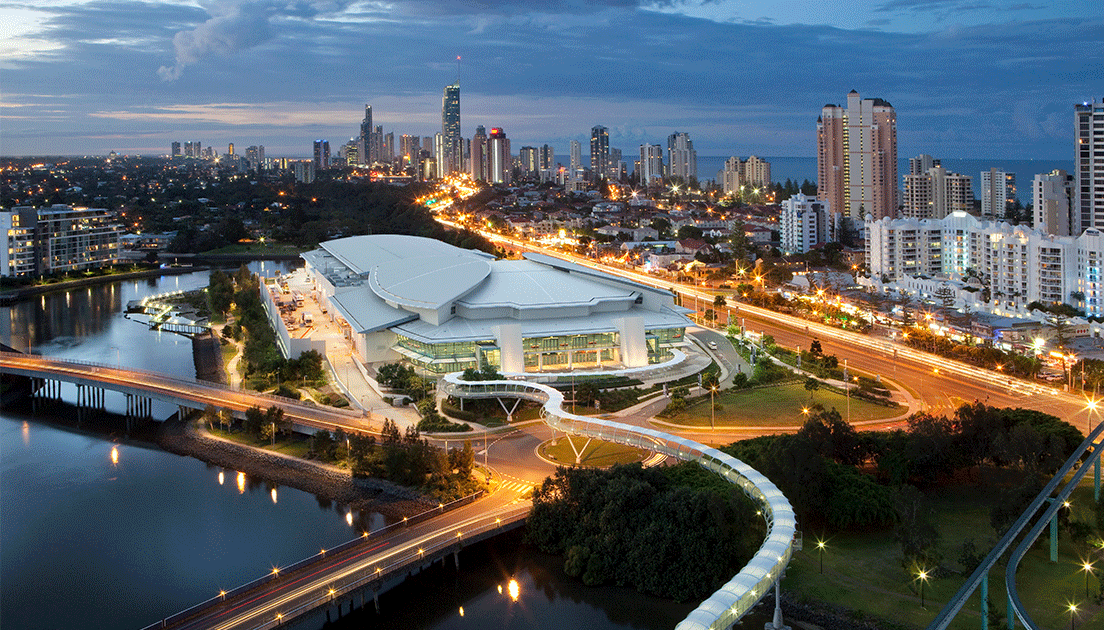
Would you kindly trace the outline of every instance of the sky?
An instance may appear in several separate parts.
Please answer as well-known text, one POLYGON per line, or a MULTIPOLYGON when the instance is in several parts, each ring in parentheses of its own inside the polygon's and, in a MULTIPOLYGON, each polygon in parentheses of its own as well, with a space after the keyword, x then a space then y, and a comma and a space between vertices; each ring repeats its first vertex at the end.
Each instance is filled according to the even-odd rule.
POLYGON ((171 142, 197 140, 225 152, 228 146, 265 145, 267 156, 308 156, 315 138, 328 138, 333 150, 358 133, 366 102, 386 133, 428 135, 440 131, 442 87, 461 78, 462 133, 470 138, 478 125, 503 127, 515 151, 523 145, 551 144, 562 162, 573 138, 588 146, 590 127, 600 124, 610 128, 610 146, 621 148, 629 161, 643 143, 664 144, 673 131, 689 132, 699 155, 815 156, 815 122, 824 104, 844 102, 850 90, 889 101, 897 111, 900 158, 926 152, 938 158, 1073 159, 1073 104, 1104 97, 1104 10, 1098 0, 859 0, 823 2, 788 0, 465 0, 182 0, 0 0, 0 155, 167 154, 171 142))

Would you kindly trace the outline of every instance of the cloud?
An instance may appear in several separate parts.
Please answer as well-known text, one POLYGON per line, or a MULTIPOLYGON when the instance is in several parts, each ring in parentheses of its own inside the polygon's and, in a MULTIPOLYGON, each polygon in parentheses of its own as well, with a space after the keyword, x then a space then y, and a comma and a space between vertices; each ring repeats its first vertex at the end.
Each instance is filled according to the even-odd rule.
POLYGON ((254 47, 273 38, 273 21, 289 18, 311 19, 321 14, 337 12, 349 5, 348 1, 307 0, 297 1, 258 0, 252 1, 231 0, 213 3, 208 10, 211 18, 189 31, 179 31, 173 38, 176 64, 172 66, 161 66, 156 73, 165 81, 174 81, 180 77, 185 67, 195 64, 212 55, 227 56, 239 51, 254 47))

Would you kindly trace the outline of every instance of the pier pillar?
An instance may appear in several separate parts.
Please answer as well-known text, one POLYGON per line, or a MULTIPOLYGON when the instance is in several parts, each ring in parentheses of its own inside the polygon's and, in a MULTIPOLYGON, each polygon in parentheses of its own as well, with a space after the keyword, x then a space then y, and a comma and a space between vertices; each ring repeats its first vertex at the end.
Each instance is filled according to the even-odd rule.
POLYGON ((454 564, 457 571, 459 571, 460 567, 459 566, 459 548, 453 551, 454 564))
POLYGON ((378 614, 380 613, 379 592, 378 587, 373 590, 373 599, 376 612, 378 614))

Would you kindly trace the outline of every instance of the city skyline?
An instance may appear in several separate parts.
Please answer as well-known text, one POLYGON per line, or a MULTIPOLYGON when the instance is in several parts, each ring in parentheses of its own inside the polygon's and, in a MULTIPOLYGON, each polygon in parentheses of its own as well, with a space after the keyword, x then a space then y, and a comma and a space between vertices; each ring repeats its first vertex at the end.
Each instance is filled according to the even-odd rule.
POLYGON ((1086 0, 1045 7, 1003 2, 985 9, 953 1, 863 1, 841 16, 828 4, 719 2, 702 4, 572 3, 467 7, 409 0, 380 8, 347 2, 215 2, 198 7, 153 3, 53 0, 46 4, 10 4, 2 10, 12 34, 4 46, 3 155, 105 154, 110 151, 163 155, 172 141, 196 137, 213 146, 264 144, 271 155, 306 156, 312 140, 326 137, 336 144, 355 134, 364 102, 375 106, 375 123, 392 132, 431 135, 441 128, 441 89, 456 79, 455 55, 463 56, 464 126, 504 127, 518 145, 568 146, 598 124, 609 128, 610 146, 634 155, 641 144, 658 143, 676 129, 690 134, 700 155, 815 156, 816 116, 825 103, 836 103, 851 89, 892 102, 899 113, 900 155, 925 153, 947 157, 1067 158, 1073 151, 1073 105, 1098 97, 1104 23, 1086 0), (363 41, 375 42, 367 64, 355 52, 363 41), (596 27, 607 35, 590 37, 596 27))

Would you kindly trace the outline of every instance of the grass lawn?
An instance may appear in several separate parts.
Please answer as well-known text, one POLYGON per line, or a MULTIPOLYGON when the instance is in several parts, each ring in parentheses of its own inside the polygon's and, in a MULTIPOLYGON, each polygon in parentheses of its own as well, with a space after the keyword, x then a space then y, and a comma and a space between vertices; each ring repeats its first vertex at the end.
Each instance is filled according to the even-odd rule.
MULTIPOLYGON (((582 466, 606 468, 621 463, 630 463, 642 461, 652 453, 644 450, 599 440, 592 440, 582 453, 581 462, 582 466)), ((539 446, 539 453, 544 458, 567 465, 573 465, 576 460, 575 452, 566 437, 558 437, 554 446, 552 441, 546 441, 539 446)), ((572 439, 576 449, 582 448, 586 443, 585 438, 575 437, 572 439)))
MULTIPOLYGON (((966 579, 959 561, 962 542, 972 538, 983 557, 998 539, 989 522, 989 508, 999 495, 992 486, 979 487, 970 485, 942 489, 927 493, 935 510, 934 522, 941 535, 939 547, 948 574, 928 580, 924 588, 925 608, 921 609, 919 586, 914 573, 901 566, 900 549, 891 530, 868 533, 848 533, 830 537, 823 555, 824 575, 820 575, 816 532, 804 531, 804 551, 795 553, 782 587, 803 597, 826 601, 919 629, 928 625, 966 579)), ((1104 627, 1104 608, 1085 600, 1085 575, 1080 570, 1080 557, 1064 531, 1059 533, 1059 562, 1049 562, 1049 539, 1045 530, 1019 567, 1017 583, 1018 593, 1035 621, 1043 628, 1069 627, 1068 602, 1075 602, 1080 610, 1076 628, 1104 627)), ((996 565, 989 575, 989 613, 1003 619, 1007 609, 1007 596, 1004 583, 1004 560, 996 565)), ((980 593, 976 591, 950 627, 965 630, 980 628, 980 593)), ((1093 500, 1091 486, 1079 488, 1073 503, 1093 500)), ((1097 590, 1096 578, 1089 576, 1090 597, 1097 590)))
POLYGON ((238 348, 233 342, 221 345, 221 351, 224 367, 228 367, 232 358, 237 354, 238 348))
POLYGON ((209 429, 211 434, 241 444, 296 457, 304 458, 310 449, 310 437, 295 433, 290 436, 278 436, 274 447, 270 440, 262 440, 253 436, 237 431, 230 433, 216 426, 213 430, 209 429))
MULTIPOLYGON (((848 401, 846 395, 824 390, 813 391, 811 396, 800 381, 774 387, 737 391, 724 391, 716 394, 716 425, 721 426, 800 426, 803 422, 802 409, 819 402, 826 409, 836 408, 846 420, 848 401)), ((902 415, 907 409, 880 406, 855 398, 850 398, 850 417, 851 421, 882 420, 902 415)), ((690 426, 710 426, 711 419, 709 398, 707 397, 698 401, 673 418, 661 418, 665 421, 690 426)))
POLYGON ((266 241, 265 243, 254 242, 248 243, 240 243, 229 245, 213 250, 202 253, 204 254, 252 254, 291 255, 298 254, 307 250, 290 244, 266 241))

